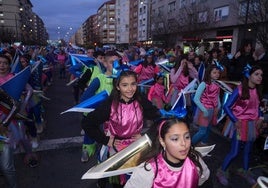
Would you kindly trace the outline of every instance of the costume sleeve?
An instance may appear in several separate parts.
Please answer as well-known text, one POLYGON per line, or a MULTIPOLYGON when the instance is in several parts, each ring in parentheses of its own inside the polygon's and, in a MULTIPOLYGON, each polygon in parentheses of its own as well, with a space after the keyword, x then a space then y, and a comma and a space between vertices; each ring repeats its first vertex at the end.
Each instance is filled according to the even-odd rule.
POLYGON ((134 73, 135 71, 138 75, 141 71, 142 69, 142 64, 138 65, 134 70, 134 73))
POLYGON ((158 74, 160 72, 160 68, 157 66, 155 66, 154 71, 155 74, 158 74))
POLYGON ((194 79, 194 78, 198 79, 198 72, 193 66, 190 70, 189 68, 189 76, 194 79))
POLYGON ((205 163, 201 157, 199 159, 200 164, 201 164, 203 171, 201 175, 199 176, 199 180, 198 185, 200 186, 206 181, 207 181, 210 175, 210 171, 208 167, 205 163))
MULTIPOLYGON (((124 187, 125 188, 130 188, 137 187, 137 184, 139 188, 147 188, 152 187, 154 179, 154 175, 155 177, 153 170, 146 170, 144 167, 144 162, 137 167, 135 169, 132 174, 130 178, 126 183, 124 187)), ((146 167, 149 169, 152 169, 151 165, 149 163, 146 167)))
POLYGON ((232 109, 232 107, 237 100, 239 96, 239 92, 237 87, 228 98, 223 108, 224 108, 224 110, 227 114, 230 117, 231 121, 236 122, 237 120, 237 119, 233 113, 231 107, 232 109))
POLYGON ((200 98, 204 91, 206 87, 206 86, 205 82, 201 82, 197 89, 194 97, 194 101, 198 108, 203 112, 207 111, 207 110, 203 105, 200 100, 200 98))
POLYGON ((82 95, 81 94, 80 102, 82 102, 87 99, 95 95, 96 92, 100 86, 100 82, 98 78, 94 78, 90 84, 85 91, 84 91, 82 95))
POLYGON ((170 75, 170 79, 171 83, 175 83, 181 73, 183 69, 183 68, 181 65, 178 70, 177 69, 176 73, 174 68, 171 69, 170 75))
POLYGON ((107 100, 102 103, 93 111, 89 113, 88 114, 87 116, 82 119, 82 124, 81 122, 82 127, 87 135, 91 138, 102 144, 107 145, 109 141, 109 136, 106 136, 104 132, 101 130, 100 125, 104 123, 105 121, 109 120, 110 114, 111 109, 112 99, 108 98, 107 100))
POLYGON ((151 101, 152 101, 152 97, 154 92, 154 85, 149 89, 148 96, 148 100, 151 101))
POLYGON ((33 93, 33 89, 30 85, 30 84, 27 83, 25 87, 26 94, 24 99, 20 107, 20 110, 23 111, 25 110, 26 106, 28 103, 33 93))

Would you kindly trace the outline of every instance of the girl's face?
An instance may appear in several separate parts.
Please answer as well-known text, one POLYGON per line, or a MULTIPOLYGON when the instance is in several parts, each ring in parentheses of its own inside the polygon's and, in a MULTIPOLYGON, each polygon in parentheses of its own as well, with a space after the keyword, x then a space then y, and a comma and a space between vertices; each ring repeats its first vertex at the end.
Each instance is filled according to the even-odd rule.
POLYGON ((218 68, 213 68, 210 74, 211 79, 214 80, 215 80, 219 79, 220 75, 220 70, 216 69, 218 68))
POLYGON ((137 89, 137 81, 135 77, 133 76, 125 76, 127 77, 123 77, 120 81, 118 86, 117 87, 118 90, 120 91, 121 97, 125 102, 127 102, 132 98, 133 98, 134 95, 137 89))
POLYGON ((108 73, 112 73, 113 67, 113 62, 117 59, 119 58, 116 56, 112 56, 106 59, 108 60, 104 61, 103 60, 103 64, 105 68, 106 68, 108 73))
POLYGON ((263 71, 260 69, 258 69, 249 76, 249 86, 251 87, 255 87, 257 85, 261 84, 263 75, 263 71))
POLYGON ((251 50, 252 49, 251 44, 249 44, 245 46, 244 49, 246 53, 249 53, 251 50))
POLYGON ((20 58, 20 60, 21 64, 24 68, 28 66, 28 63, 24 58, 20 58))
POLYGON ((147 59, 148 63, 152 63, 153 59, 153 56, 148 56, 147 59))
POLYGON ((190 149, 191 143, 191 139, 189 130, 186 124, 182 122, 181 123, 177 123, 170 127, 170 128, 165 136, 164 141, 161 137, 160 140, 160 142, 163 147, 165 148, 166 154, 168 160, 174 163, 177 163, 186 158, 190 149))
POLYGON ((157 83, 162 85, 164 82, 164 78, 163 77, 159 77, 157 80, 157 83))
POLYGON ((197 56, 194 60, 195 65, 199 65, 201 63, 198 57, 197 56))
POLYGON ((10 70, 10 66, 8 60, 6 58, 0 57, 0 75, 6 75, 9 71, 10 70))

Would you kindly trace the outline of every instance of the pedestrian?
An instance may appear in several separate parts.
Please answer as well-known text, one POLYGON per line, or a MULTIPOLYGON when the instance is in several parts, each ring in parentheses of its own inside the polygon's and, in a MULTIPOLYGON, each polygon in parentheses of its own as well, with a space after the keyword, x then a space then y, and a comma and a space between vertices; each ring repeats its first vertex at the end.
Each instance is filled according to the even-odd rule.
POLYGON ((255 64, 255 60, 253 56, 253 49, 252 42, 249 40, 244 40, 239 50, 234 56, 232 60, 231 65, 230 74, 232 75, 230 79, 236 81, 241 81, 243 77, 243 69, 247 64, 251 65, 251 66, 255 64))
POLYGON ((160 72, 159 68, 155 63, 154 57, 152 53, 151 55, 150 53, 145 55, 144 62, 136 67, 135 67, 134 71, 138 74, 138 83, 142 83, 144 81, 154 78, 155 73, 156 74, 160 72))
POLYGON ((157 75, 156 73, 154 80, 155 80, 155 84, 150 88, 148 94, 148 98, 153 104, 154 105, 159 109, 163 109, 165 105, 166 104, 168 103, 167 98, 165 94, 165 89, 166 91, 164 84, 164 75, 162 73, 158 73, 157 75))
MULTIPOLYGON (((9 142, 6 142, 0 141, 0 169, 4 176, 7 182, 9 188, 16 188, 17 186, 17 182, 15 166, 14 161, 14 149, 13 145, 14 143, 12 138, 9 142)), ((1 105, 0 108, 0 115, 1 119, 0 124, 0 135, 5 137, 10 138, 14 137, 18 132, 14 124, 10 126, 9 126, 13 116, 15 115, 18 110, 18 105, 15 100, 10 97, 5 91, 0 88, 0 98, 1 102, 7 103, 10 107, 11 110, 6 115, 1 105)), ((11 60, 8 56, 0 54, 0 83, 1 85, 9 79, 13 77, 13 76, 10 72, 9 73, 11 60)))
MULTIPOLYGON (((89 113, 82 121, 82 127, 87 135, 95 140, 99 143, 109 147, 109 156, 123 149, 132 143, 136 140, 141 137, 141 133, 143 128, 145 118, 148 120, 154 120, 161 116, 157 108, 144 96, 140 94, 137 88, 137 75, 135 72, 128 70, 123 70, 114 81, 113 88, 112 92, 108 99, 97 107, 94 111, 89 113), (103 131, 99 126, 103 123, 103 131)), ((125 182, 123 174, 120 178, 121 182, 117 179, 118 183, 119 181, 122 186, 125 182)), ((99 181, 99 185, 104 181, 99 181)))
POLYGON ((199 85, 196 91, 194 98, 194 103, 196 104, 197 108, 195 112, 194 119, 194 123, 198 125, 199 129, 197 133, 196 132, 192 139, 192 144, 195 145, 197 144, 202 145, 206 145, 209 136, 210 128, 211 125, 216 125, 217 121, 217 115, 221 105, 219 98, 220 94, 220 87, 214 82, 212 81, 219 79, 220 75, 220 70, 217 65, 212 64, 207 68, 204 79, 199 85))
POLYGON ((62 78, 65 79, 66 75, 66 63, 65 65, 67 58, 67 56, 64 50, 62 48, 59 52, 59 54, 57 54, 56 59, 57 63, 58 61, 59 69, 59 78, 62 79, 62 78))
POLYGON ((182 119, 171 118, 161 122, 155 134, 149 133, 152 143, 151 151, 146 151, 146 154, 141 153, 140 161, 145 161, 136 168, 127 182, 124 188, 130 188, 135 187, 144 188, 159 187, 163 188, 167 187, 178 188, 195 188, 201 185, 209 178, 210 172, 207 166, 198 152, 194 150, 191 144, 191 138, 188 123, 182 119))
MULTIPOLYGON (((184 56, 182 56, 176 60, 176 62, 175 66, 171 69, 170 74, 170 82, 171 82, 168 96, 169 102, 172 107, 176 101, 178 97, 179 92, 185 88, 190 82, 191 80, 195 78, 198 79, 198 73, 196 69, 194 67, 192 62, 188 61, 186 57, 184 56)), ((188 98, 187 102, 189 105, 190 107, 189 95, 186 97, 188 98)))
MULTIPOLYGON (((27 108, 28 118, 32 119, 35 121, 33 122, 27 122, 27 124, 35 123, 34 124, 36 125, 29 125, 31 134, 34 138, 36 137, 36 133, 41 134, 43 131, 45 125, 44 120, 42 116, 42 102, 41 97, 37 95, 39 94, 34 93, 33 94, 29 100, 29 102, 27 108)), ((39 70, 40 63, 37 68, 33 70, 29 79, 28 82, 32 89, 39 91, 42 91, 42 81, 41 75, 39 70)), ((31 58, 28 54, 24 54, 20 56, 20 62, 22 66, 23 69, 29 66, 31 66, 32 70, 37 62, 35 62, 34 64, 30 64, 31 58)), ((35 138, 34 140, 34 144, 37 148, 37 144, 35 144, 35 138)))
POLYGON ((249 66, 248 64, 244 71, 244 78, 241 84, 235 89, 226 102, 224 106, 224 109, 231 121, 229 125, 233 133, 232 136, 231 147, 230 151, 226 156, 221 167, 217 172, 217 177, 220 183, 227 186, 229 184, 228 177, 228 168, 234 158, 236 158, 242 145, 244 150, 243 155, 243 169, 238 169, 237 174, 244 178, 252 187, 256 182, 249 170, 249 163, 250 155, 254 141, 258 135, 258 127, 261 123, 263 118, 261 117, 259 112, 260 104, 262 97, 261 85, 263 72, 259 66, 249 66))

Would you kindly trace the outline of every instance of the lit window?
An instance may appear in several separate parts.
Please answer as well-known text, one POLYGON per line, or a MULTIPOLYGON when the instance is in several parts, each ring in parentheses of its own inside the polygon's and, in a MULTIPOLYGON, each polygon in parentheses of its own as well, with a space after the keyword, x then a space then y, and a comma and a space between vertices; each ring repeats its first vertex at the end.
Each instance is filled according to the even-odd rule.
POLYGON ((218 21, 223 20, 227 18, 229 14, 229 6, 226 6, 222 7, 214 9, 214 17, 215 21, 218 21))

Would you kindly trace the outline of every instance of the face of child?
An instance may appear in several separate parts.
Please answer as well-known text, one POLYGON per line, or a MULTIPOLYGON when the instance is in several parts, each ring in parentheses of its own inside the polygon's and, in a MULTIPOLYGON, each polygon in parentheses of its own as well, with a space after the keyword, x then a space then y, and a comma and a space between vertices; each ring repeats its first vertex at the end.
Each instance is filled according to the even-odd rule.
POLYGON ((246 53, 249 53, 251 50, 252 49, 251 44, 249 44, 245 46, 244 49, 246 53))
POLYGON ((137 81, 135 77, 133 76, 125 76, 127 77, 123 77, 120 81, 118 86, 117 87, 117 88, 120 92, 121 96, 121 100, 122 99, 126 102, 127 102, 131 99, 132 99, 137 89, 137 81))
POLYGON ((170 127, 170 128, 165 136, 164 140, 160 139, 160 141, 161 145, 165 148, 166 154, 168 160, 174 163, 178 163, 186 158, 190 149, 191 143, 191 139, 189 130, 186 124, 182 122, 178 123, 177 123, 170 127))
POLYGON ((201 63, 199 59, 199 58, 196 57, 194 60, 195 65, 199 65, 201 63))
POLYGON ((0 74, 3 75, 7 74, 9 72, 10 68, 10 66, 8 60, 6 58, 0 57, 0 74))
POLYGON ((112 58, 108 58, 106 63, 104 60, 103 64, 108 72, 111 73, 112 73, 113 67, 113 63, 115 59, 116 58, 110 57, 112 58))
POLYGON ((98 60, 98 62, 103 63, 104 61, 104 56, 99 55, 99 57, 98 55, 96 59, 98 60))
POLYGON ((28 66, 28 63, 24 58, 20 58, 20 60, 21 64, 24 68, 28 66))
POLYGON ((212 80, 216 80, 219 79, 220 75, 220 70, 216 69, 218 68, 213 68, 211 72, 210 76, 212 80))
POLYGON ((153 57, 152 56, 148 56, 147 59, 147 60, 150 64, 153 60, 153 57))
POLYGON ((257 85, 261 84, 263 75, 263 71, 260 69, 258 69, 249 76, 249 80, 250 86, 255 87, 253 86, 257 85))
POLYGON ((159 77, 157 80, 157 83, 162 85, 164 82, 164 78, 163 77, 159 77))

